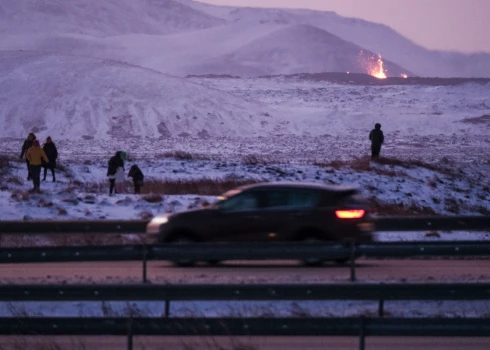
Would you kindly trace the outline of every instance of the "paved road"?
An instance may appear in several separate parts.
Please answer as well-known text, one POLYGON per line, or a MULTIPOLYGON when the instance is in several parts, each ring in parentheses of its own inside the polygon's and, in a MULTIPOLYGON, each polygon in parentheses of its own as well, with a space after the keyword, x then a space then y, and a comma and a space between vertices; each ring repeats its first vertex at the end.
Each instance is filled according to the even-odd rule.
MULTIPOLYGON (((319 349, 350 350, 359 350, 359 339, 352 337, 307 338, 301 337, 287 337, 233 338, 225 337, 221 338, 195 337, 190 338, 172 337, 163 338, 159 337, 149 338, 134 338, 134 350, 160 350, 164 349, 181 350, 211 350, 218 349, 243 350, 315 350, 319 349)), ((60 337, 55 338, 37 337, 0 337, 0 346, 2 350, 35 349, 48 349, 80 350, 84 349, 97 350, 117 350, 126 349, 126 339, 122 337, 88 337, 82 338, 60 337)), ((366 350, 411 350, 415 349, 448 350, 489 350, 490 338, 401 338, 372 338, 366 338, 366 350)))
MULTIPOLYGON (((187 283, 228 283, 255 282, 259 283, 304 282, 344 282, 349 280, 349 267, 330 264, 316 268, 305 267, 296 262, 233 262, 216 266, 203 265, 191 268, 183 268, 175 267, 167 262, 153 262, 148 263, 148 279, 154 282, 187 283)), ((462 282, 477 281, 490 281, 490 260, 373 260, 361 259, 357 261, 356 274, 359 281, 377 282, 416 281, 424 282, 437 281, 458 281, 462 282)), ((44 282, 48 283, 61 282, 140 282, 142 277, 142 264, 138 262, 90 262, 86 263, 47 263, 25 264, 0 264, 0 282, 15 281, 21 283, 31 282, 35 283, 44 282)))

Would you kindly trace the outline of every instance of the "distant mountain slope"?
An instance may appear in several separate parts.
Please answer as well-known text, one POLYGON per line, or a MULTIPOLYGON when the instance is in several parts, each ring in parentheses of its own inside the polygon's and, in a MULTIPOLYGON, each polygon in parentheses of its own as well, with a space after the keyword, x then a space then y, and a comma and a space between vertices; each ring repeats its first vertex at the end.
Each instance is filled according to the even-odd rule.
POLYGON ((387 59, 421 76, 462 77, 490 77, 490 53, 474 54, 465 54, 453 52, 435 51, 424 48, 407 39, 388 26, 360 19, 343 17, 333 12, 305 10, 254 8, 229 8, 225 15, 221 12, 222 18, 234 22, 244 21, 248 22, 253 21, 258 24, 272 23, 288 25, 299 24, 309 24, 325 30, 344 39, 373 52, 381 54, 387 59))
POLYGON ((414 43, 388 27, 359 19, 341 17, 333 12, 286 9, 242 8, 226 6, 215 6, 190 0, 1 0, 0 5, 0 50, 36 50, 117 60, 158 70, 169 74, 183 76, 190 74, 233 74, 261 72, 271 74, 298 73, 300 68, 307 72, 319 72, 318 69, 337 69, 344 71, 351 56, 338 60, 341 55, 332 51, 339 51, 329 42, 323 47, 322 40, 293 41, 286 36, 275 38, 283 42, 275 42, 276 52, 265 50, 272 32, 286 28, 295 28, 299 30, 299 34, 289 33, 298 38, 306 33, 300 29, 308 26, 317 28, 357 46, 364 51, 381 54, 387 65, 389 76, 401 69, 419 76, 444 77, 490 77, 490 54, 485 53, 466 55, 459 53, 428 50, 414 43), (268 52, 274 54, 276 64, 260 58, 268 52), (325 57, 315 56, 314 51, 321 52, 325 57))
POLYGON ((164 34, 206 28, 222 24, 224 21, 192 8, 174 0, 21 0, 1 0, 0 5, 0 33, 5 34, 40 33, 69 33, 84 34, 96 36, 105 36, 135 33, 156 34, 164 34))
POLYGON ((262 135, 280 131, 278 120, 269 115, 267 105, 233 96, 224 92, 196 84, 180 78, 175 78, 155 71, 113 61, 33 52, 0 52, 0 122, 2 126, 0 133, 1 137, 24 137, 31 129, 45 136, 49 135, 65 139, 94 138, 101 139, 133 137, 163 137, 183 135, 198 137, 233 135, 247 136, 262 135))
MULTIPOLYGON (((365 63, 369 56, 374 56, 374 53, 364 52, 362 48, 316 27, 308 25, 291 25, 277 30, 253 41, 230 53, 224 55, 217 59, 213 59, 200 65, 195 66, 194 73, 204 72, 220 74, 237 74, 243 76, 252 76, 274 74, 289 74, 311 72, 351 72, 366 73, 365 63)), ((410 73, 404 69, 390 62, 384 62, 389 76, 399 76, 403 73, 410 73)), ((375 60, 371 60, 372 65, 375 66, 375 60)))

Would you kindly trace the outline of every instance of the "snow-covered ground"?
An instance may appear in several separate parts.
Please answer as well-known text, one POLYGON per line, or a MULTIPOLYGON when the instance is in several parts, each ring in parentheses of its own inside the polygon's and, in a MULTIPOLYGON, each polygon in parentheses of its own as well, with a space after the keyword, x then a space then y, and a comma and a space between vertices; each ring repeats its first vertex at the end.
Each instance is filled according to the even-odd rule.
MULTIPOLYGON (((32 183, 27 181, 25 163, 17 160, 10 160, 3 166, 4 172, 0 195, 0 219, 6 220, 85 219, 89 220, 106 219, 146 219, 161 213, 176 212, 200 206, 204 201, 212 203, 219 194, 219 182, 239 183, 247 181, 301 181, 350 185, 360 188, 365 196, 378 206, 378 215, 409 215, 416 214, 473 215, 490 214, 490 190, 488 182, 489 164, 467 164, 463 166, 451 163, 430 164, 407 161, 385 160, 386 164, 371 162, 366 158, 343 162, 335 162, 323 164, 257 164, 234 161, 164 158, 152 160, 144 159, 128 160, 127 167, 137 163, 146 175, 145 193, 169 193, 156 200, 145 195, 132 195, 132 184, 128 182, 128 193, 109 196, 106 169, 107 159, 81 161, 61 159, 61 169, 54 184, 48 171, 47 181, 41 184, 42 193, 29 193, 32 183), (185 188, 190 188, 186 183, 195 184, 196 193, 187 193, 185 188)), ((379 240, 428 240, 490 239, 489 232, 441 232, 428 234, 424 232, 381 233, 377 234, 379 240)))
MULTIPOLYGON (((378 310, 378 301, 339 301, 305 301, 223 302, 171 302, 169 317, 308 317, 330 317, 377 316, 378 310)), ((161 317, 165 315, 165 302, 30 302, 0 302, 0 317, 17 317, 27 315, 53 317, 118 317, 131 315, 136 316, 161 317)), ((391 317, 487 317, 490 313, 490 302, 474 301, 440 301, 430 302, 408 301, 389 301, 384 303, 385 315, 391 317)))

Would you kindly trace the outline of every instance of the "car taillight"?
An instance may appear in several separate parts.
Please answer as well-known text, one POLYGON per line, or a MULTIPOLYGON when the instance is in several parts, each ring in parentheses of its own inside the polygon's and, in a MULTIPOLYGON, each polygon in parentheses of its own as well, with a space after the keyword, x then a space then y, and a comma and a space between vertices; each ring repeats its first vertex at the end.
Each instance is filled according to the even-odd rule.
POLYGON ((362 218, 365 214, 365 210, 339 210, 335 211, 337 218, 344 219, 357 219, 362 218))

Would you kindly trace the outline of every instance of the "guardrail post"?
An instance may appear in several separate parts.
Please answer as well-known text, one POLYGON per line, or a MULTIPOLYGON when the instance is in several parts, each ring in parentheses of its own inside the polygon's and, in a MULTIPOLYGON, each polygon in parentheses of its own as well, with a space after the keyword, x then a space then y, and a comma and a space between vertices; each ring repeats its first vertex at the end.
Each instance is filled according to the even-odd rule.
POLYGON ((355 281, 356 280, 355 265, 355 243, 353 242, 351 242, 350 247, 350 279, 351 281, 355 281))
POLYGON ((359 343, 359 350, 365 350, 365 317, 363 316, 361 316, 360 320, 360 324, 359 343))
POLYGON ((378 305, 378 315, 379 317, 383 317, 384 315, 384 300, 381 300, 380 298, 378 305))
POLYGON ((130 316, 128 320, 127 331, 127 350, 133 350, 133 323, 132 316, 130 316))
POLYGON ((169 317, 170 309, 170 300, 165 300, 165 318, 168 318, 169 317))
POLYGON ((142 265, 142 277, 143 283, 147 283, 147 257, 148 253, 147 248, 145 244, 143 244, 143 248, 142 265))

